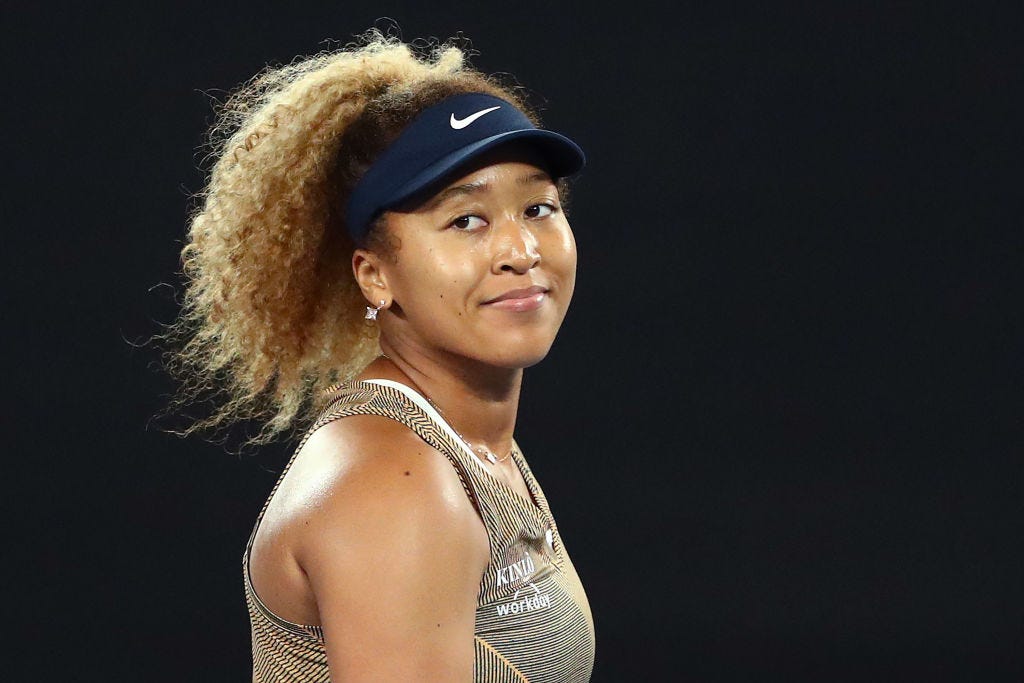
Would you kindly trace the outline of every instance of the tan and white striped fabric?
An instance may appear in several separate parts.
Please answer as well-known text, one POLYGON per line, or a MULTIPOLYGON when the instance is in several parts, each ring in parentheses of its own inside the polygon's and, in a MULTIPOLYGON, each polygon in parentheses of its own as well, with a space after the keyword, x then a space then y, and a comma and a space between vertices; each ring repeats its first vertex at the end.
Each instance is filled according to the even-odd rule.
MULTIPOLYGON (((323 424, 351 415, 379 415, 394 419, 416 432, 427 443, 445 455, 456 470, 469 497, 481 515, 490 542, 490 560, 479 586, 474 635, 474 681, 478 683, 573 683, 589 681, 596 653, 593 623, 588 601, 576 572, 566 552, 545 496, 516 445, 512 455, 532 495, 529 501, 489 473, 431 405, 413 389, 384 379, 342 384, 332 390, 330 402, 306 437, 323 424)), ((295 624, 276 617, 255 595, 247 568, 255 528, 243 558, 246 599, 252 627, 253 681, 257 683, 292 683, 325 682, 330 680, 321 627, 295 624)), ((276 485, 259 516, 259 520, 276 491, 276 485)))

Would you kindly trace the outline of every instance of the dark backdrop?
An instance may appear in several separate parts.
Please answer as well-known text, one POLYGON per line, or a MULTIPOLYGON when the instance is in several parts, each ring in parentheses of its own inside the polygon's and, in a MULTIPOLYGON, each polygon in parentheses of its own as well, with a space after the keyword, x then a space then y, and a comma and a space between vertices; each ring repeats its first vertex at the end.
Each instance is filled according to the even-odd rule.
POLYGON ((548 125, 573 135, 589 153, 589 165, 576 185, 572 217, 581 257, 577 299, 550 358, 528 373, 518 434, 549 497, 592 602, 599 640, 595 680, 1020 680, 1022 676, 1021 342, 1020 115, 1021 60, 1009 18, 981 9, 910 11, 904 3, 808 3, 802 10, 709 3, 673 7, 385 2, 247 4, 178 2, 117 8, 89 3, 5 12, 4 146, 9 152, 4 195, 5 435, 8 525, 8 680, 127 681, 248 680, 248 636, 239 559, 252 522, 290 448, 284 443, 241 458, 198 439, 179 440, 151 424, 171 388, 152 349, 132 346, 173 318, 177 263, 191 193, 203 185, 198 145, 211 118, 210 101, 263 67, 353 36, 384 16, 396 18, 406 39, 464 33, 480 52, 474 63, 487 72, 511 72, 538 94, 548 125))

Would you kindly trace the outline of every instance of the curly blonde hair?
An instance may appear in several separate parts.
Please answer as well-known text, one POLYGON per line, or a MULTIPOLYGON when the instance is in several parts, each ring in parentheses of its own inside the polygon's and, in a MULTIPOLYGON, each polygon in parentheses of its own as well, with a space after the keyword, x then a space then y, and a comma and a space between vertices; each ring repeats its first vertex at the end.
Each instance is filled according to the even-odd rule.
MULTIPOLYGON (((211 415, 194 419, 181 433, 216 431, 241 421, 254 421, 260 429, 247 443, 265 443, 284 432, 304 426, 315 415, 326 387, 356 375, 379 351, 376 327, 363 321, 364 300, 350 269, 353 245, 344 226, 344 207, 352 188, 373 161, 418 112, 456 93, 483 92, 504 98, 528 112, 517 91, 467 66, 463 51, 450 43, 414 47, 372 30, 357 43, 263 71, 232 94, 220 108, 209 138, 213 165, 190 222, 187 241, 181 253, 186 288, 181 312, 164 337, 172 342, 166 366, 182 383, 172 408, 203 402, 212 405, 211 415)), ((382 221, 377 222, 363 246, 385 252, 391 248, 382 221)))

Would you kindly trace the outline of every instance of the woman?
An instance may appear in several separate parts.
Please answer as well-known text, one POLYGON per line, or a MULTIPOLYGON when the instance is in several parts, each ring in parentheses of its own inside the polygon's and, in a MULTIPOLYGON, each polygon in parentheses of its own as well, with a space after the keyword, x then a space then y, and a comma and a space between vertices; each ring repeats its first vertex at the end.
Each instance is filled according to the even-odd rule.
POLYGON ((561 204, 560 180, 580 169, 584 155, 562 135, 537 129, 515 92, 463 65, 462 53, 450 45, 419 58, 405 45, 374 33, 359 45, 265 72, 228 101, 215 129, 217 159, 182 255, 188 284, 186 307, 176 329, 189 339, 176 358, 192 399, 210 389, 224 392, 219 410, 196 427, 224 426, 240 419, 262 419, 261 442, 297 424, 311 424, 263 508, 244 556, 245 592, 252 624, 254 681, 586 681, 593 667, 594 637, 589 605, 544 497, 513 437, 523 369, 543 359, 555 338, 574 290, 576 247, 561 204))

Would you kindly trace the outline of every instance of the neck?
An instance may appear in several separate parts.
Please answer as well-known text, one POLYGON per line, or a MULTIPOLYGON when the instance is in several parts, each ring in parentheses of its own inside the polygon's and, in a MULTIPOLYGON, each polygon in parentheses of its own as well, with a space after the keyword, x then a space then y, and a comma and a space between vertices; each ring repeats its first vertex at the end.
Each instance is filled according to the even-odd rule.
POLYGON ((511 451, 523 373, 521 368, 499 368, 460 356, 427 356, 412 349, 397 348, 382 337, 381 346, 384 356, 375 360, 360 374, 359 379, 389 379, 412 386, 431 401, 453 428, 472 444, 485 446, 499 457, 511 451))

